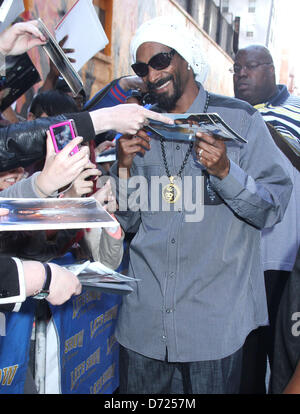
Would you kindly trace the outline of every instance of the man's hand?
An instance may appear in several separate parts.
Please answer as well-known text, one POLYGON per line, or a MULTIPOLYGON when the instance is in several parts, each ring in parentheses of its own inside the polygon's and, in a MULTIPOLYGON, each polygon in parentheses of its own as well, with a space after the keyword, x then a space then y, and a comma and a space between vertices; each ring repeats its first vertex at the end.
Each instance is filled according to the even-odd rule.
POLYGON ((42 45, 46 43, 46 39, 43 35, 38 28, 38 22, 35 20, 27 22, 17 23, 13 25, 0 34, 0 52, 4 55, 19 55, 38 45, 42 45))
POLYGON ((119 177, 122 178, 128 178, 130 175, 130 169, 132 165, 133 160, 137 153, 144 155, 147 150, 150 150, 150 138, 145 131, 141 130, 134 136, 125 135, 118 139, 118 152, 117 157, 118 161, 119 177))
MULTIPOLYGON (((54 64, 50 58, 49 63, 50 68, 48 76, 54 78, 55 80, 56 81, 60 75, 60 73, 59 71, 54 64)), ((63 47, 68 38, 68 35, 66 35, 60 40, 59 45, 62 49, 66 55, 75 52, 75 49, 69 48, 65 48, 63 47)), ((75 63, 76 61, 75 59, 68 56, 67 56, 69 60, 71 63, 75 63)))
POLYGON ((223 139, 215 138, 211 135, 204 133, 196 133, 195 151, 199 161, 206 169, 208 173, 222 179, 228 175, 230 167, 230 162, 227 156, 226 149, 226 145, 223 139))

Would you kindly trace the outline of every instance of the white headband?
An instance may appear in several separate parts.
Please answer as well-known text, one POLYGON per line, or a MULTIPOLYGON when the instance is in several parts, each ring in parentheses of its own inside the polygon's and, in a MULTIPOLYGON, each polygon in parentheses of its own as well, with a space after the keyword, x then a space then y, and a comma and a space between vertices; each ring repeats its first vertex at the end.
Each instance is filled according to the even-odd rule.
POLYGON ((205 81, 208 73, 209 67, 203 56, 201 51, 200 40, 193 37, 187 28, 173 18, 172 19, 164 17, 157 17, 153 19, 145 22, 137 30, 131 42, 130 48, 131 56, 133 63, 136 63, 136 52, 140 45, 146 42, 155 42, 163 44, 177 51, 190 65, 196 77, 196 80, 202 83, 205 81))

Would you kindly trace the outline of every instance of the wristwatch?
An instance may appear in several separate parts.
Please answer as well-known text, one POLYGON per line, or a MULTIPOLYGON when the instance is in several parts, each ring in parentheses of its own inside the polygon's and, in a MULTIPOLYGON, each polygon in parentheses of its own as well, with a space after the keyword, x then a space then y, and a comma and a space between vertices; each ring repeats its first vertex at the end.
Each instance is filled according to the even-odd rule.
POLYGON ((43 264, 45 271, 46 277, 45 282, 42 288, 43 289, 41 289, 35 293, 34 292, 33 298, 36 299, 46 299, 48 296, 50 292, 49 290, 52 276, 51 268, 48 263, 44 263, 46 264, 43 264))

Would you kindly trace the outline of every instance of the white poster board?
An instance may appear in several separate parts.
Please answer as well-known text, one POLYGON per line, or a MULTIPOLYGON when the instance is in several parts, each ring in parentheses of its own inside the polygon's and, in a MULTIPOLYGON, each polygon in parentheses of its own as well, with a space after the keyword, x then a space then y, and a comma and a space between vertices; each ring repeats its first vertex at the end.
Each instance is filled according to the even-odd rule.
POLYGON ((78 0, 60 21, 55 30, 55 34, 57 42, 64 38, 65 34, 69 36, 63 47, 68 48, 75 49, 75 53, 68 53, 68 57, 77 60, 73 64, 76 71, 79 71, 85 63, 89 60, 98 52, 103 49, 109 42, 95 9, 91 0, 78 0))

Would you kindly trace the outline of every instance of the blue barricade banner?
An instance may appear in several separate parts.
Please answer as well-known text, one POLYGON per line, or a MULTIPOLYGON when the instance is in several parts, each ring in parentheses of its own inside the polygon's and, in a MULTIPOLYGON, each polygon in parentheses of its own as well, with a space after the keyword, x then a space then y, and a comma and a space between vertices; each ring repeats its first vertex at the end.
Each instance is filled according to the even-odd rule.
POLYGON ((0 394, 23 394, 29 359, 30 342, 35 313, 36 301, 32 299, 28 299, 23 303, 19 312, 9 312, 5 313, 6 321, 6 336, 0 336, 0 394))
POLYGON ((59 353, 61 388, 61 394, 112 394, 119 385, 119 346, 114 336, 115 327, 122 296, 114 294, 106 294, 95 289, 84 289, 81 294, 76 296, 61 306, 50 306, 59 341, 59 353))

